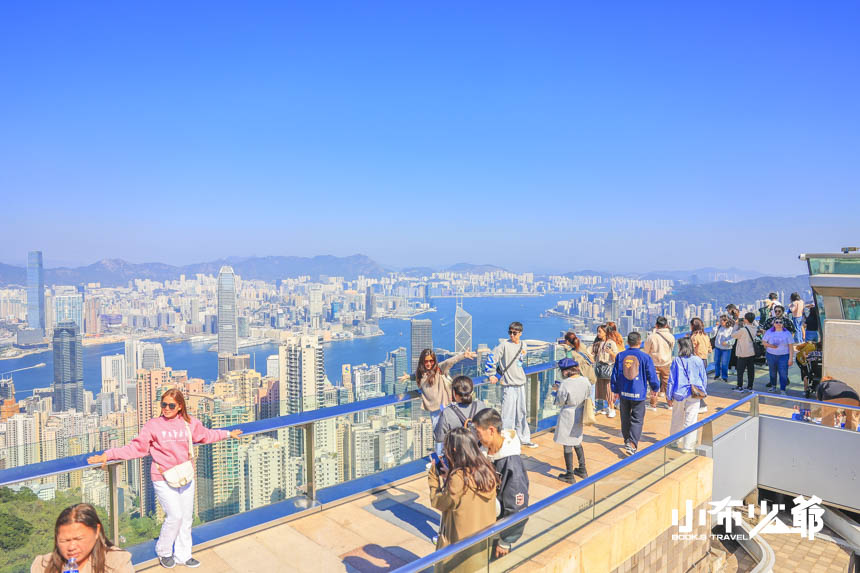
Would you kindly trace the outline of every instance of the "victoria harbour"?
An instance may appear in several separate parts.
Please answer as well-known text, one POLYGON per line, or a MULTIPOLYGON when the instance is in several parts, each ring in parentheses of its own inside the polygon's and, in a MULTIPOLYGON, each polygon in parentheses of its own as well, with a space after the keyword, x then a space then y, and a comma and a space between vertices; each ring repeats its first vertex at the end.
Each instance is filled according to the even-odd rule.
MULTIPOLYGON (((505 335, 508 324, 515 319, 524 324, 526 338, 554 341, 568 324, 566 320, 556 317, 541 318, 540 314, 567 296, 560 294, 539 296, 507 297, 482 297, 464 298, 463 308, 473 315, 473 339, 476 347, 480 342, 492 347, 505 335)), ((384 360, 388 352, 399 347, 410 349, 410 324, 408 320, 392 319, 381 319, 379 323, 384 335, 325 343, 325 370, 332 384, 339 385, 342 364, 373 364, 384 360)), ((193 343, 188 341, 168 343, 163 340, 153 340, 163 344, 166 365, 176 370, 187 370, 190 378, 201 378, 210 383, 218 378, 217 354, 209 351, 210 343, 193 343)), ((20 358, 0 361, 0 374, 13 371, 16 390, 16 399, 21 400, 32 394, 32 389, 50 387, 53 379, 53 356, 50 350, 20 358), (39 363, 46 363, 43 367, 31 368, 39 363)), ((455 298, 434 298, 435 312, 429 312, 419 317, 432 319, 434 347, 453 349, 455 298)), ((84 388, 96 394, 101 390, 101 357, 124 353, 124 343, 103 344, 83 347, 84 388)), ((251 355, 251 361, 258 371, 265 373, 266 356, 277 354, 277 344, 273 343, 242 349, 251 355)))

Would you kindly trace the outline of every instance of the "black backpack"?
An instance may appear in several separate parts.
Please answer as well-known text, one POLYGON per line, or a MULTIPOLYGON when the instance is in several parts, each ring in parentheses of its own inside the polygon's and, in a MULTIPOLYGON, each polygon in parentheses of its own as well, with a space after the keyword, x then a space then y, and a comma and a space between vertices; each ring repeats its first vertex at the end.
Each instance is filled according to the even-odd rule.
POLYGON ((464 427, 469 429, 476 433, 473 421, 472 420, 477 412, 477 405, 474 401, 470 406, 469 416, 467 417, 463 414, 461 410, 462 410, 458 404, 452 404, 452 408, 456 415, 460 420, 464 427))

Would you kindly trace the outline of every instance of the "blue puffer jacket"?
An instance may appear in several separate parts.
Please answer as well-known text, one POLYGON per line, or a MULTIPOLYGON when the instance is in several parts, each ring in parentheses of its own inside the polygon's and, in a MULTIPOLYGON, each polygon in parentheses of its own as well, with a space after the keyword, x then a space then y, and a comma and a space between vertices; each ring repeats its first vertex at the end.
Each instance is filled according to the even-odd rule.
POLYGON ((611 390, 623 398, 634 401, 641 401, 647 399, 647 390, 650 385, 652 391, 659 391, 660 385, 653 362, 650 356, 638 348, 632 348, 619 353, 616 358, 611 377, 611 390), (635 356, 639 361, 639 373, 633 380, 629 380, 624 377, 623 370, 624 359, 629 356, 635 356))

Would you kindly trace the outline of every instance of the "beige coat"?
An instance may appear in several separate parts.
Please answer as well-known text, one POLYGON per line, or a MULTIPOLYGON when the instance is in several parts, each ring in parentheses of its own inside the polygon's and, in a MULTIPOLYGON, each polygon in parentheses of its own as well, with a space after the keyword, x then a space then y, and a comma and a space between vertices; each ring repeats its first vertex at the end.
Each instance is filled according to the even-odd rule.
MULTIPOLYGON (((450 474, 444 486, 440 483, 440 479, 435 470, 435 465, 431 465, 428 475, 431 505, 442 513, 437 545, 438 550, 468 537, 495 523, 497 513, 495 488, 489 492, 479 492, 465 482, 462 470, 456 470, 450 474)), ((446 571, 468 572, 487 569, 487 543, 480 543, 436 568, 446 571)))
POLYGON ((451 403, 451 380, 449 374, 452 367, 465 358, 465 354, 461 353, 438 364, 438 369, 430 373, 426 373, 418 385, 421 392, 422 407, 426 411, 434 413, 451 403))
POLYGON ((644 344, 643 351, 650 355, 654 363, 655 367, 670 366, 673 357, 672 354, 675 343, 675 339, 670 329, 666 328, 652 330, 644 344))
POLYGON ((694 356, 695 355, 707 362, 708 357, 712 349, 709 336, 703 332, 696 332, 691 335, 691 340, 693 347, 694 356))
MULTIPOLYGON (((131 561, 131 554, 128 552, 115 547, 107 551, 106 556, 106 573, 134 573, 134 568, 131 561)), ((43 573, 50 562, 52 553, 37 556, 31 566, 31 573, 43 573)), ((92 560, 88 559, 84 566, 79 569, 80 573, 92 573, 92 560)))

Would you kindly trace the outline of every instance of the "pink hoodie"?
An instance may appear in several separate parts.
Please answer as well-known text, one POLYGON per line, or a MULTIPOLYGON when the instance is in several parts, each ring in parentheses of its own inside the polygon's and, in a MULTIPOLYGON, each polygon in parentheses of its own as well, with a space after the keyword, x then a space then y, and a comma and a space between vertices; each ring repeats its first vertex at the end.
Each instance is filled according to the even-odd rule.
MULTIPOLYGON (((105 451, 108 460, 129 460, 143 457, 150 453, 152 460, 151 475, 153 482, 165 480, 158 468, 168 469, 187 461, 189 457, 188 438, 186 432, 186 423, 180 414, 171 419, 160 416, 149 420, 138 435, 126 446, 105 451)), ((205 428, 197 418, 190 417, 191 436, 194 443, 213 443, 228 438, 230 434, 227 430, 205 428)))

